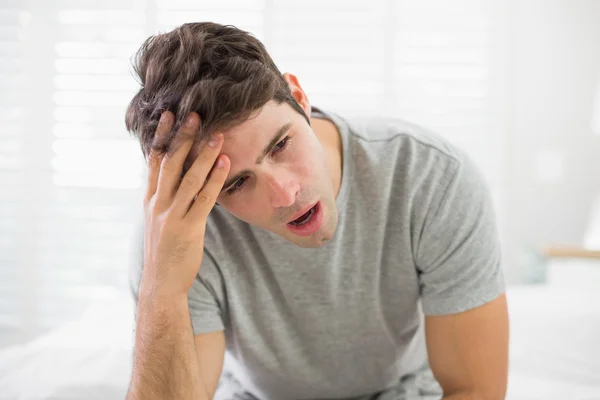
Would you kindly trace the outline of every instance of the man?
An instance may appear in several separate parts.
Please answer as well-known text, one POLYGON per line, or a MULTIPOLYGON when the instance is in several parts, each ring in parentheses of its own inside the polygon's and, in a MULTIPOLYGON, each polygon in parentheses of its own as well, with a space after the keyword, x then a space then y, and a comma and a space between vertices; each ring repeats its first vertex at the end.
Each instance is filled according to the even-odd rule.
POLYGON ((129 399, 230 399, 504 399, 507 384, 508 320, 496 227, 490 197, 479 173, 465 154, 435 134, 402 120, 346 118, 311 106, 296 76, 280 73, 261 43, 249 34, 235 28, 211 23, 192 23, 148 39, 137 53, 136 68, 142 87, 127 109, 126 126, 139 140, 150 165, 145 207, 143 256, 131 279, 137 302, 135 357, 129 399))

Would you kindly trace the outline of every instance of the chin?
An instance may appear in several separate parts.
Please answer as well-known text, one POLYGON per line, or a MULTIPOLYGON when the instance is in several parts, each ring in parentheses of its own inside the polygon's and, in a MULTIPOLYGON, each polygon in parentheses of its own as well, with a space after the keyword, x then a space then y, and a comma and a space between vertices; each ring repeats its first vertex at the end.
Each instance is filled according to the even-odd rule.
POLYGON ((311 238, 310 240, 300 241, 295 241, 294 243, 300 247, 305 248, 318 248, 323 246, 328 240, 327 238, 311 238))
POLYGON ((289 241, 299 247, 308 249, 311 248, 318 248, 324 245, 327 241, 327 239, 321 238, 305 238, 301 240, 298 240, 298 238, 285 238, 289 241))

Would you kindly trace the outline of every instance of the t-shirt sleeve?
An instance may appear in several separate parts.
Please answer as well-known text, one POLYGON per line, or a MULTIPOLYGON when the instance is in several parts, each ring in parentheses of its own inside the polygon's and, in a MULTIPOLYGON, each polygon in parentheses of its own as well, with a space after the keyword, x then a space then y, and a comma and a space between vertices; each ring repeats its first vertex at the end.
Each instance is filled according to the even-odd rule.
POLYGON ((490 192, 481 174, 471 160, 464 154, 463 157, 454 161, 444 174, 447 179, 442 179, 435 185, 437 194, 433 197, 425 220, 417 249, 416 260, 423 311, 425 315, 441 315, 457 313, 477 307, 493 300, 505 291, 505 282, 501 264, 501 254, 495 214, 490 192))
POLYGON ((225 305, 224 284, 221 273, 216 262, 209 251, 205 249, 203 258, 199 272, 192 286, 188 292, 188 300, 191 319, 194 335, 217 331, 223 331, 225 326, 224 320, 226 311, 225 305))
MULTIPOLYGON (((223 313, 224 293, 223 282, 216 263, 206 249, 199 271, 188 293, 188 304, 194 335, 205 333, 224 330, 223 313)), ((129 288, 135 304, 135 316, 137 320, 137 309, 138 295, 143 266, 143 226, 135 231, 132 254, 129 271, 129 288)))

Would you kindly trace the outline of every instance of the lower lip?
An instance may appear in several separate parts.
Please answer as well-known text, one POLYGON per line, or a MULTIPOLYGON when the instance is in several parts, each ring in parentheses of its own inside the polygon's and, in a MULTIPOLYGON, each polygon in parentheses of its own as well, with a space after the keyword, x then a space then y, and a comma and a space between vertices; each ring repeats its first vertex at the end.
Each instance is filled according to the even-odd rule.
POLYGON ((295 226, 290 224, 286 224, 287 228, 295 234, 299 236, 309 236, 315 233, 319 229, 322 224, 323 220, 323 214, 322 207, 319 201, 315 206, 314 212, 309 222, 299 226, 295 226))

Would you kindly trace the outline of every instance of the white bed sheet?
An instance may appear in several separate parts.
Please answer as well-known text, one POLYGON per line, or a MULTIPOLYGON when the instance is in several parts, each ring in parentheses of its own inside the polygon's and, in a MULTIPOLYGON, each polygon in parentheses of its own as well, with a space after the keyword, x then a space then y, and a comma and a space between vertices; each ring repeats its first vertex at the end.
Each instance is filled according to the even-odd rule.
POLYGON ((116 293, 111 301, 92 306, 80 318, 65 325, 24 345, 11 347, 0 351, 0 399, 38 400, 97 399, 124 399, 127 389, 131 372, 133 347, 133 306, 131 300, 127 295, 116 293))
MULTIPOLYGON (((547 286, 509 287, 507 294, 511 319, 510 372, 507 400, 566 400, 600 400, 600 291, 593 286, 582 288, 570 288, 547 286)), ((17 346, 0 351, 0 399, 38 400, 45 399, 124 399, 130 377, 133 340, 133 308, 128 297, 119 294, 110 302, 90 308, 81 318, 66 325, 23 346, 17 346)))
POLYGON ((507 296, 510 310, 511 332, 508 399, 522 400, 537 399, 600 399, 600 290, 590 287, 585 288, 549 286, 531 287, 510 287, 507 296))

